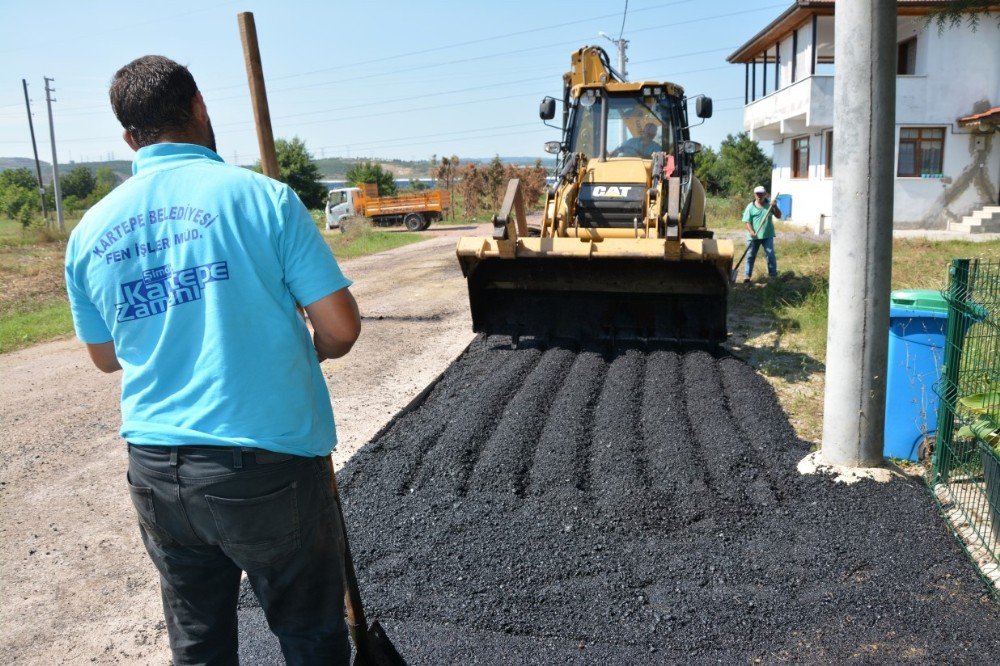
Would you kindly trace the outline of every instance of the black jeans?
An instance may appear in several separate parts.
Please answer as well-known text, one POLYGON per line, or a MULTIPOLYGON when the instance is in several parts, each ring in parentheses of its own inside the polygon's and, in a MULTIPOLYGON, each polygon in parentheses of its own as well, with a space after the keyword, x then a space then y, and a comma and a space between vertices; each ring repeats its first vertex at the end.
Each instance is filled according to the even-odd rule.
POLYGON ((162 599, 174 664, 238 664, 237 609, 241 571, 245 571, 288 664, 348 664, 350 649, 344 611, 343 536, 330 485, 331 469, 328 458, 304 458, 259 450, 222 447, 174 447, 129 445, 128 486, 138 514, 142 540, 160 574, 162 599))

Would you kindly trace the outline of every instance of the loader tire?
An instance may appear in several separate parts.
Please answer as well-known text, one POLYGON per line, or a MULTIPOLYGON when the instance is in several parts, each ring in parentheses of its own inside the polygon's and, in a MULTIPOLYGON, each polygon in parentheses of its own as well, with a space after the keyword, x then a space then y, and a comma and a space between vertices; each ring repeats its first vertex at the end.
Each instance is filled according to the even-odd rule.
POLYGON ((413 232, 421 231, 425 226, 425 218, 419 213, 410 213, 405 216, 403 222, 407 230, 413 232))

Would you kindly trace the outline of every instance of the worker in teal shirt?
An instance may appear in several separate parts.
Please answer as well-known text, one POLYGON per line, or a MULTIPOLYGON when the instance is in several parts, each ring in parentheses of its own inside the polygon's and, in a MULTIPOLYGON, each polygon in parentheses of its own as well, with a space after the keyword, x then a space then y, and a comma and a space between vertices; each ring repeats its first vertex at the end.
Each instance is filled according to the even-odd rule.
POLYGON ((782 213, 776 204, 771 208, 766 189, 762 186, 757 186, 754 190, 754 200, 748 204, 744 211, 742 220, 746 225, 748 233, 744 283, 750 282, 754 265, 758 250, 763 247, 767 263, 768 276, 772 278, 778 276, 777 262, 774 247, 774 240, 775 232, 773 222, 774 217, 781 218, 782 213))
POLYGON ((138 517, 141 538, 159 574, 168 636, 175 664, 237 664, 237 612, 241 575, 245 571, 288 663, 348 664, 350 650, 344 616, 343 531, 331 494, 330 451, 337 441, 333 413, 320 362, 347 354, 360 333, 360 316, 346 279, 304 205, 288 186, 243 168, 226 165, 215 151, 215 137, 203 99, 188 69, 162 56, 145 56, 116 72, 110 91, 112 107, 124 130, 124 139, 136 152, 132 177, 91 208, 73 232, 67 246, 65 276, 76 332, 97 367, 106 372, 122 371, 121 434, 129 448, 128 489, 138 517), (296 308, 307 311, 313 335, 296 308))

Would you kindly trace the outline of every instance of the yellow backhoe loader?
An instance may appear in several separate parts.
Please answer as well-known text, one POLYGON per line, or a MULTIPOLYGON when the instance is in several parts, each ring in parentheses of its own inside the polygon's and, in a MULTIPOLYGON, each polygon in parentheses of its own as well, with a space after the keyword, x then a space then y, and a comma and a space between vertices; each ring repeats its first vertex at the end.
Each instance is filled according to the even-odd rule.
MULTIPOLYGON (((546 194, 541 228, 528 230, 517 181, 511 181, 501 210, 494 218, 493 237, 462 237, 456 251, 468 285, 475 332, 554 338, 593 339, 632 338, 720 343, 727 336, 726 307, 734 248, 730 240, 716 240, 705 226, 705 191, 694 174, 694 156, 700 146, 690 140, 686 97, 682 88, 669 82, 627 82, 610 66, 605 50, 590 45, 572 53, 570 70, 564 75, 561 140, 546 143, 546 151, 558 155, 558 180, 546 194)), ((711 98, 696 96, 694 114, 703 119, 712 116, 711 98)), ((555 118, 556 99, 548 97, 541 102, 540 115, 544 122, 555 118)))

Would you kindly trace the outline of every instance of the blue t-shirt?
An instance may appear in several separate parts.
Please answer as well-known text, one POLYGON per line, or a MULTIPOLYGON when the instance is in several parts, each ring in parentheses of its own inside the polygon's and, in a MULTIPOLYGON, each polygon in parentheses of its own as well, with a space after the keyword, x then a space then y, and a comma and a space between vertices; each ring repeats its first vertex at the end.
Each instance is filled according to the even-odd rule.
POLYGON ((133 176, 92 208, 73 231, 66 250, 66 282, 77 335, 85 343, 113 342, 123 371, 121 397, 122 437, 137 445, 216 445, 254 447, 303 456, 328 455, 337 440, 329 394, 307 328, 294 305, 308 305, 349 285, 303 204, 288 186, 242 168, 226 165, 216 153, 199 145, 162 143, 140 148, 133 163, 133 176))

